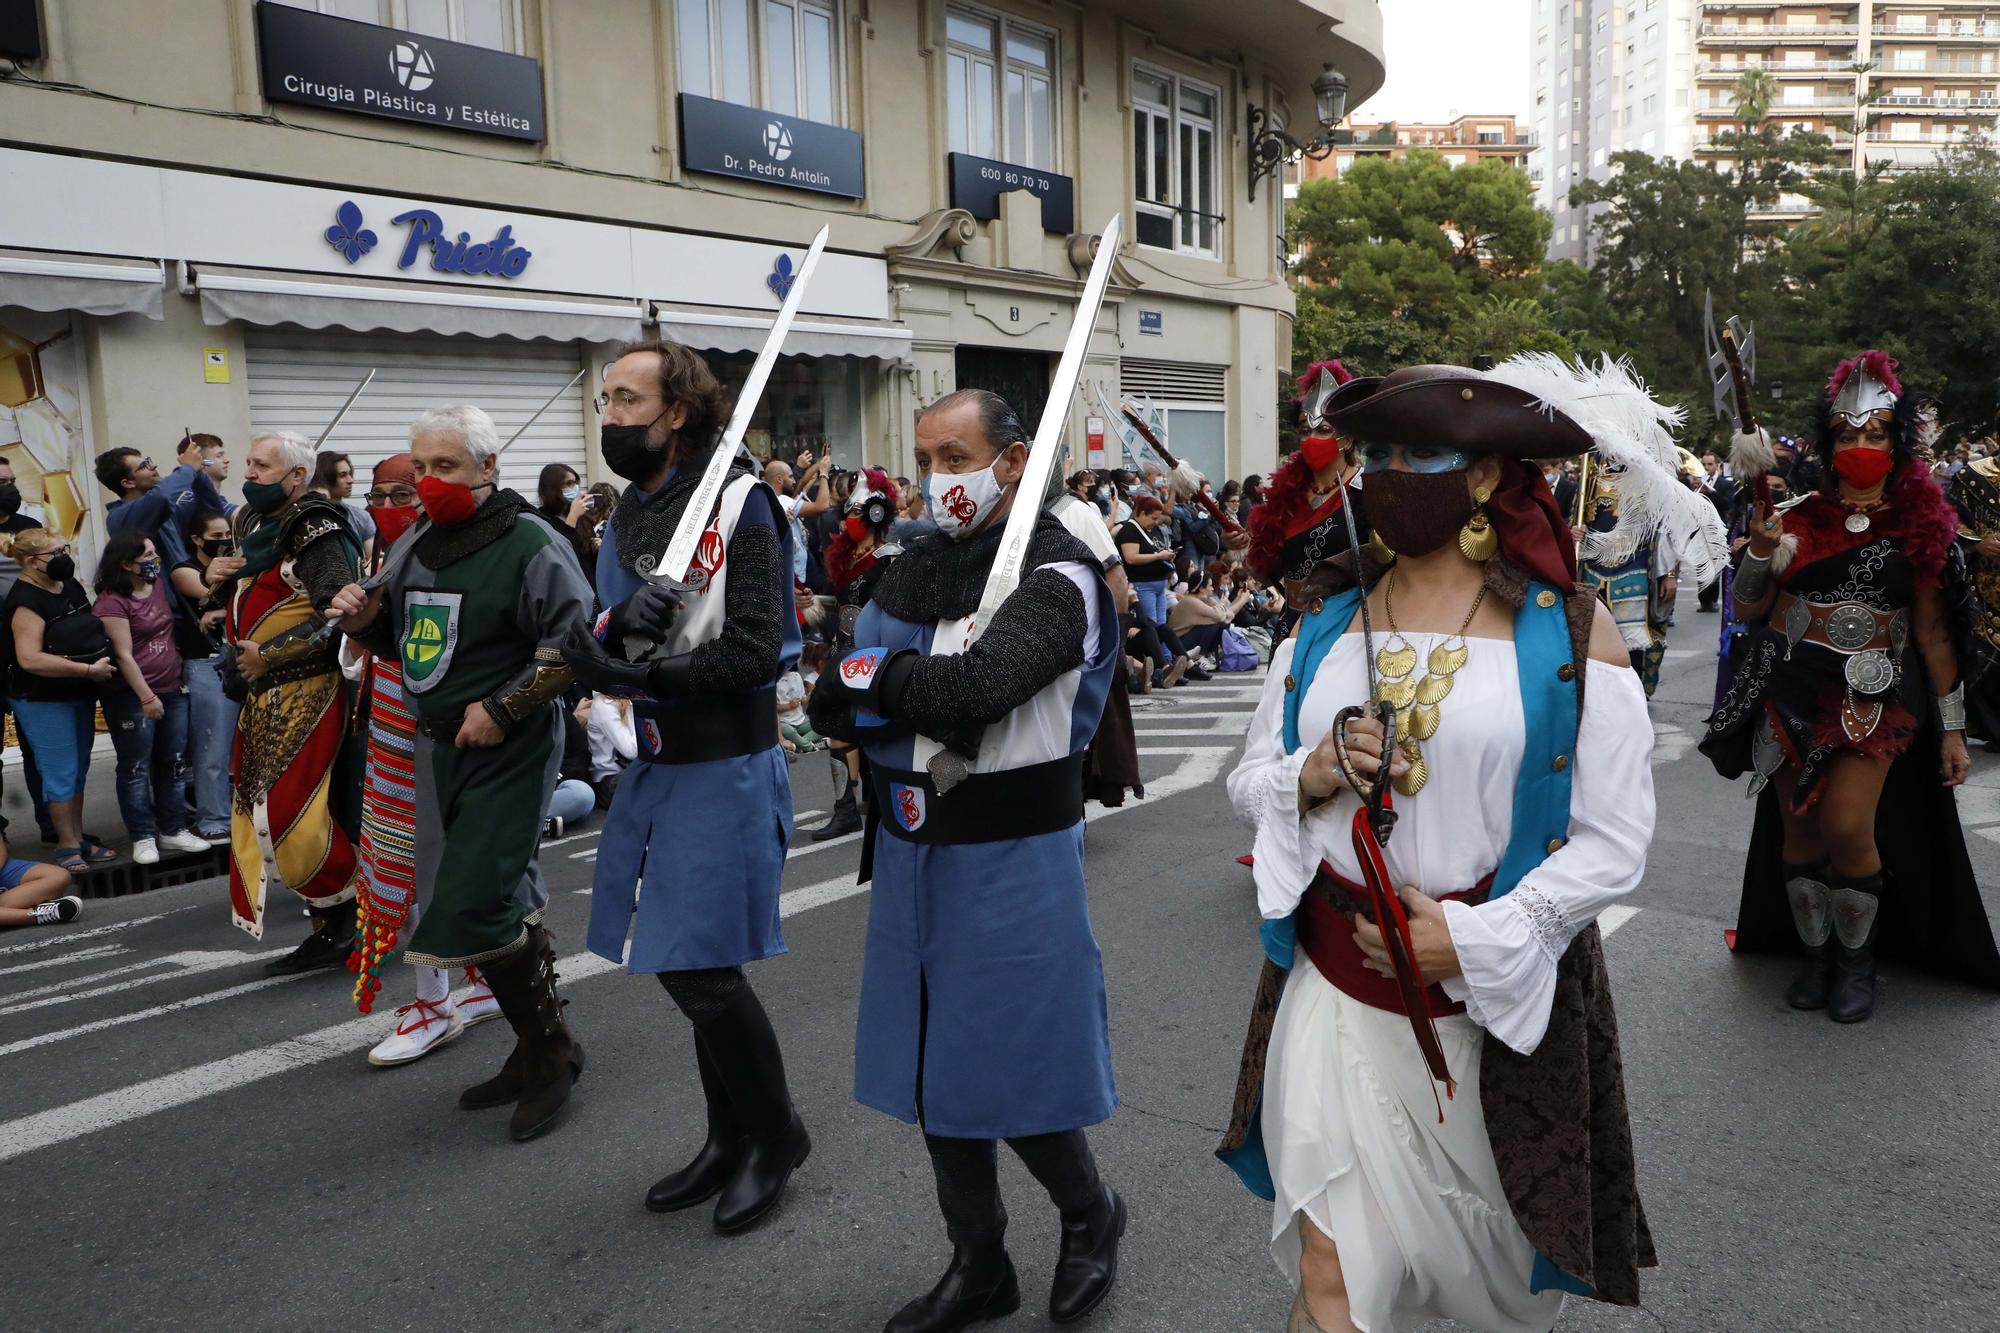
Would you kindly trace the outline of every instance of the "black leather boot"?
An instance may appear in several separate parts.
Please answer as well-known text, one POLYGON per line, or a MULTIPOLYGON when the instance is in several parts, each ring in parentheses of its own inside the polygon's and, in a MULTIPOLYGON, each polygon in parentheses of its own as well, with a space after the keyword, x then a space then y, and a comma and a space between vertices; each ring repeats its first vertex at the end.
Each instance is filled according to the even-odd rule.
POLYGON ((1834 958, 1828 941, 1832 930, 1831 893, 1821 867, 1790 866, 1786 890, 1796 930, 1804 946, 1804 957, 1799 974, 1786 992, 1787 1003, 1794 1009, 1810 1011, 1825 1008, 1832 988, 1834 958))
POLYGON ((979 1246, 954 1245, 952 1261, 931 1291, 905 1305, 884 1327, 884 1333, 952 1333, 978 1323, 1002 1318, 1020 1308, 1018 1279, 1002 1240, 979 1246))
POLYGON ((1126 1207, 1121 1197, 1106 1185, 1098 1200, 1082 1211, 1062 1214, 1062 1242, 1050 1294, 1050 1316, 1054 1323, 1067 1323, 1080 1319, 1096 1308, 1111 1291, 1116 1279, 1119 1243, 1127 1223, 1126 1207))
POLYGON ((344 967, 355 947, 358 933, 358 903, 352 900, 328 908, 308 907, 314 929, 291 953, 267 963, 264 970, 268 976, 294 975, 314 970, 344 967))
POLYGON ((854 793, 850 790, 836 800, 831 817, 825 825, 812 834, 814 842, 822 842, 862 830, 863 821, 854 793))
POLYGON ((1838 948, 1833 983, 1827 1006, 1830 1018, 1839 1023, 1856 1023, 1871 1017, 1876 1001, 1876 971, 1874 950, 1880 902, 1886 878, 1879 873, 1862 877, 1843 877, 1842 885, 1830 893, 1834 932, 1838 948))
POLYGON ((703 1026, 703 1034, 741 1134, 741 1149, 732 1174, 722 1187, 714 1215, 715 1228, 726 1235, 754 1227, 778 1205, 792 1172, 807 1161, 811 1148, 809 1136, 791 1101, 779 1042, 755 993, 746 985, 731 996, 724 1011, 703 1026))
MULTIPOLYGON (((517 1142, 530 1140, 550 1128, 583 1071, 584 1055, 561 1014, 565 1003, 557 994, 553 937, 544 928, 531 924, 526 947, 482 966, 482 971, 518 1041, 509 1063, 518 1067, 519 1091, 510 1125, 510 1134, 517 1142)), ((472 1089, 461 1095, 461 1106, 477 1090, 472 1089)))
POLYGON ((705 1038, 698 1030, 695 1035, 696 1058, 707 1107, 707 1139, 689 1164, 657 1182, 646 1194, 645 1205, 652 1212, 673 1212, 700 1204, 716 1196, 734 1175, 740 1163, 742 1146, 726 1090, 708 1052, 705 1038))

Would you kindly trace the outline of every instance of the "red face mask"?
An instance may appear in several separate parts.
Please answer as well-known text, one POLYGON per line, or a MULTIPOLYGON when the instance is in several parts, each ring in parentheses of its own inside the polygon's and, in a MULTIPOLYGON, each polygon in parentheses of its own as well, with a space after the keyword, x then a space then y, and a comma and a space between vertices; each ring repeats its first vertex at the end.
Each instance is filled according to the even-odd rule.
POLYGON ((844 522, 844 531, 851 541, 858 543, 868 535, 868 528, 864 519, 859 514, 852 514, 847 516, 844 522))
POLYGON ((368 512, 376 527, 380 546, 385 547, 399 538, 414 522, 419 511, 411 506, 369 507, 368 512))
POLYGON ((1315 472, 1321 471, 1335 462, 1343 448, 1342 440, 1333 436, 1309 436, 1301 443, 1301 451, 1309 467, 1315 472))
POLYGON ((1833 466, 1841 479, 1857 489, 1866 490, 1882 482, 1894 468, 1894 457, 1892 451, 1861 447, 1852 447, 1834 453, 1833 466))
POLYGON ((434 476, 427 476, 418 481, 417 489, 420 502, 426 514, 436 523, 447 526, 462 523, 473 516, 479 506, 471 487, 458 483, 446 482, 434 476))

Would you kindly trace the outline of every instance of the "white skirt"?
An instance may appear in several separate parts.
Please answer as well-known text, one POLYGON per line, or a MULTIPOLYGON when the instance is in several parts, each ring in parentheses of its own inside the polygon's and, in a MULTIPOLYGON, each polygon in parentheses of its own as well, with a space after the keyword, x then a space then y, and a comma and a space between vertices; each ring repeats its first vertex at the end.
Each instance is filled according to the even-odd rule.
POLYGON ((1433 1085, 1406 1017, 1360 1003, 1331 986, 1300 949, 1276 1015, 1264 1082, 1262 1129, 1275 1187, 1272 1254, 1289 1281, 1298 1282, 1301 1213, 1336 1244, 1355 1325, 1366 1333, 1383 1333, 1448 1318, 1484 1333, 1549 1333, 1561 1310, 1561 1292, 1530 1293, 1534 1252, 1504 1197, 1478 1097, 1483 1029, 1461 1014, 1436 1019, 1440 1042, 1458 1089, 1439 1124, 1433 1085))

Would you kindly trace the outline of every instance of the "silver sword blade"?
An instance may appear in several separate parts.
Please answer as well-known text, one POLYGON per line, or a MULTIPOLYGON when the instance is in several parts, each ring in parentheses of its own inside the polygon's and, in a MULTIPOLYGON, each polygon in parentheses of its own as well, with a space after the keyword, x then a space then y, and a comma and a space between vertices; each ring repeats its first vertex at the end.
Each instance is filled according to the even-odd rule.
POLYGON ((686 574, 714 506, 784 342, 798 312, 831 230, 824 225, 812 241, 748 378, 737 397, 733 414, 663 555, 656 560, 643 556, 634 564, 637 572, 652 581, 685 587, 686 574))
POLYGON ((534 422, 559 400, 585 376, 587 369, 580 369, 577 373, 530 415, 496 451, 496 455, 503 453, 525 433, 534 422))
POLYGON ((372 381, 378 371, 372 368, 356 387, 314 443, 315 453, 327 441, 355 403, 372 381))
POLYGON ((1105 224, 1031 448, 1029 459, 1004 526, 1002 540, 974 616, 971 633, 975 639, 990 621, 992 614, 1019 583, 1027 547, 1041 511, 1040 501, 1060 454, 1062 438, 1122 236, 1122 213, 1113 215, 1105 224))

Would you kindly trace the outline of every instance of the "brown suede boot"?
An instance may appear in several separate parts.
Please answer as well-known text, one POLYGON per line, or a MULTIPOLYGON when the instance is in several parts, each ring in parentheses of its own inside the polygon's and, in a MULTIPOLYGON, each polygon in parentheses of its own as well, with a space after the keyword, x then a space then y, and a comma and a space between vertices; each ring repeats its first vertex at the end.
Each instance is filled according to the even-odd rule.
POLYGON ((499 1076, 462 1094, 461 1106, 477 1094, 499 1098, 511 1078, 516 1087, 514 1112, 509 1131, 518 1142, 531 1139, 550 1127, 583 1070, 584 1054, 561 1015, 564 1003, 557 994, 553 936, 540 926, 529 926, 527 947, 485 965, 484 973, 518 1042, 499 1076))

